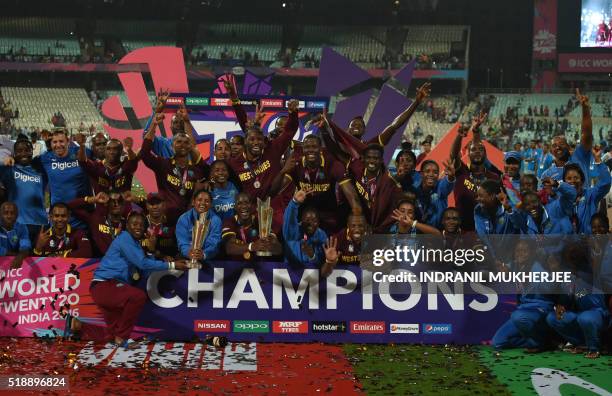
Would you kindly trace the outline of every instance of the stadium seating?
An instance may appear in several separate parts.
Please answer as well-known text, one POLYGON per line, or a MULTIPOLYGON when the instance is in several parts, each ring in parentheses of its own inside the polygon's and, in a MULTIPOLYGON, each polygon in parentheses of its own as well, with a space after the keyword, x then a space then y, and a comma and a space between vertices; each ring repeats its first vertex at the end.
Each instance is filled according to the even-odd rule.
POLYGON ((381 58, 385 52, 385 42, 386 28, 373 26, 363 27, 337 27, 308 25, 304 27, 304 32, 300 46, 301 50, 296 57, 300 58, 306 55, 314 55, 316 59, 320 59, 320 55, 321 47, 326 46, 330 47, 354 61, 367 61, 371 58, 381 58))
POLYGON ((149 41, 159 39, 162 41, 173 41, 174 33, 176 30, 176 23, 169 21, 139 21, 111 19, 113 20, 97 20, 94 34, 98 37, 114 37, 127 40, 138 40, 149 41))
POLYGON ((17 55, 22 47, 25 51, 24 55, 41 56, 51 55, 52 56, 76 56, 80 55, 80 49, 78 41, 74 35, 75 23, 74 19, 62 18, 6 18, 0 18, 0 54, 7 54, 12 51, 12 55, 17 55))
POLYGON ((228 57, 234 59, 241 59, 240 55, 248 51, 253 56, 256 52, 259 60, 268 62, 276 60, 281 47, 282 35, 282 27, 277 25, 233 24, 201 24, 197 34, 197 41, 192 52, 196 56, 206 52, 209 59, 221 59, 221 54, 225 52, 228 57))
POLYGON ((122 40, 123 47, 125 48, 126 52, 130 52, 136 49, 153 46, 172 46, 172 47, 176 46, 176 43, 171 41, 151 41, 129 40, 122 40))
POLYGON ((407 27, 407 32, 406 39, 403 45, 403 53, 415 56, 421 54, 450 54, 451 42, 462 41, 464 32, 466 28, 463 26, 437 26, 418 25, 407 27))
POLYGON ((35 88, 13 87, 2 87, 0 90, 4 99, 11 102, 13 109, 19 109, 21 117, 13 120, 15 127, 29 127, 52 128, 51 118, 59 109, 65 118, 67 128, 73 131, 77 129, 82 122, 88 127, 93 124, 100 129, 103 120, 84 89, 58 88, 35 88))
POLYGON ((77 40, 57 39, 44 39, 26 38, 4 37, 0 37, 0 53, 7 54, 12 48, 12 53, 16 55, 19 51, 21 47, 25 47, 25 55, 44 56, 48 55, 63 56, 76 56, 80 55, 80 47, 77 40))

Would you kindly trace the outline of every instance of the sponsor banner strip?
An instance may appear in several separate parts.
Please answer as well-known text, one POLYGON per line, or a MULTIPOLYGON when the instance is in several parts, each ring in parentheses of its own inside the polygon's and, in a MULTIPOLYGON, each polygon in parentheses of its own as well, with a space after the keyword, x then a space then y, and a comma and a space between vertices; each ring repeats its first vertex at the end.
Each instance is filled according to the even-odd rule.
MULTIPOLYGON (((148 279, 142 279, 137 286, 147 290, 150 299, 139 317, 136 332, 156 337, 162 340, 190 340, 195 335, 222 334, 237 342, 267 341, 290 342, 407 342, 479 344, 490 339, 498 327, 509 317, 516 297, 499 295, 485 288, 481 294, 463 294, 450 283, 444 293, 428 294, 428 289, 437 288, 438 284, 420 285, 410 295, 372 294, 372 273, 355 266, 338 268, 327 278, 320 278, 319 268, 312 266, 296 268, 280 262, 253 263, 235 262, 211 262, 202 270, 154 272, 148 279), (412 318, 411 323, 403 324, 406 317, 412 318)), ((89 285, 98 262, 94 259, 28 258, 20 270, 10 270, 11 257, 2 257, 0 263, 0 313, 4 319, 3 336, 31 337, 33 332, 44 333, 61 332, 63 321, 57 313, 60 305, 69 304, 72 311, 90 324, 104 325, 103 319, 89 295, 89 285)))

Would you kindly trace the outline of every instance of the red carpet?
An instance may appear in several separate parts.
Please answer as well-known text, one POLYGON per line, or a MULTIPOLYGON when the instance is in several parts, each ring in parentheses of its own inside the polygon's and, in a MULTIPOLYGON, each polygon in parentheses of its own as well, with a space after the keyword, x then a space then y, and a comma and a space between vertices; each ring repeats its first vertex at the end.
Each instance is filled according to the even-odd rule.
MULTIPOLYGON (((83 342, 43 341, 32 339, 0 338, 0 377, 12 374, 25 375, 68 375, 71 394, 106 394, 121 395, 242 393, 247 394, 291 394, 336 393, 345 394, 360 393, 361 386, 353 375, 351 366, 339 346, 316 344, 230 344, 224 349, 217 349, 200 344, 186 343, 154 343, 142 344, 141 348, 129 351, 120 350, 102 345, 96 346, 83 342)), ((34 390, 18 392, 20 394, 40 394, 34 390)), ((68 394, 64 390, 46 394, 68 394)))

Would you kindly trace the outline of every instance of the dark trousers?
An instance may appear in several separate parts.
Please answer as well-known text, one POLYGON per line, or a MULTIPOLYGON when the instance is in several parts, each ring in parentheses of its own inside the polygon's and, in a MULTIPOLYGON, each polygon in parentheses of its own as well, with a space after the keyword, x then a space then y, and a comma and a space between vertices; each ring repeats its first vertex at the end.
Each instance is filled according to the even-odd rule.
POLYGON ((90 290, 93 299, 103 314, 107 327, 107 332, 114 337, 119 337, 123 339, 128 339, 133 329, 141 311, 147 300, 147 294, 142 290, 116 280, 108 280, 110 281, 97 282, 93 284, 90 290))

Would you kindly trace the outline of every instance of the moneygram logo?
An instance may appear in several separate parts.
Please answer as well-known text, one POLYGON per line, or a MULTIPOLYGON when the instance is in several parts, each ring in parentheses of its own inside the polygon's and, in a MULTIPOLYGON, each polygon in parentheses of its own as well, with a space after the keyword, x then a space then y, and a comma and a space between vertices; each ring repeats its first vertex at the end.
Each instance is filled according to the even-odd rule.
POLYGON ((184 98, 182 97, 169 97, 166 102, 169 105, 179 105, 183 104, 184 100, 184 98))
POLYGON ((272 329, 273 333, 308 333, 308 321, 273 321, 273 327, 272 329))
POLYGON ((188 96, 185 100, 185 104, 187 105, 198 106, 208 106, 209 104, 209 98, 189 97, 188 96))
MULTIPOLYGON (((302 109, 305 108, 306 103, 304 102, 306 101, 299 101, 298 108, 302 109)), ((286 101, 285 103, 285 107, 289 108, 288 107, 289 101, 286 101)))
POLYGON ((283 107, 283 100, 281 99, 261 99, 261 102, 262 106, 267 107, 283 107))
POLYGON ((343 322, 333 321, 312 321, 312 333, 346 333, 346 322, 342 321, 343 322))
POLYGON ((350 333, 374 334, 378 334, 385 333, 385 322, 361 321, 350 321, 350 333))
POLYGON ((419 324, 392 324, 394 323, 390 324, 390 333, 395 334, 418 334, 419 332, 419 324))
POLYGON ((233 332, 240 333, 269 333, 270 330, 268 321, 260 320, 251 320, 253 321, 245 320, 233 320, 233 332))
POLYGON ((204 332, 202 331, 211 332, 230 332, 230 320, 194 320, 194 331, 199 332, 204 332))
POLYGON ((430 324, 427 323, 423 324, 423 333, 426 334, 451 334, 452 332, 452 324, 430 324))
POLYGON ((214 106, 231 106, 230 99, 226 98, 211 98, 211 105, 214 106))

